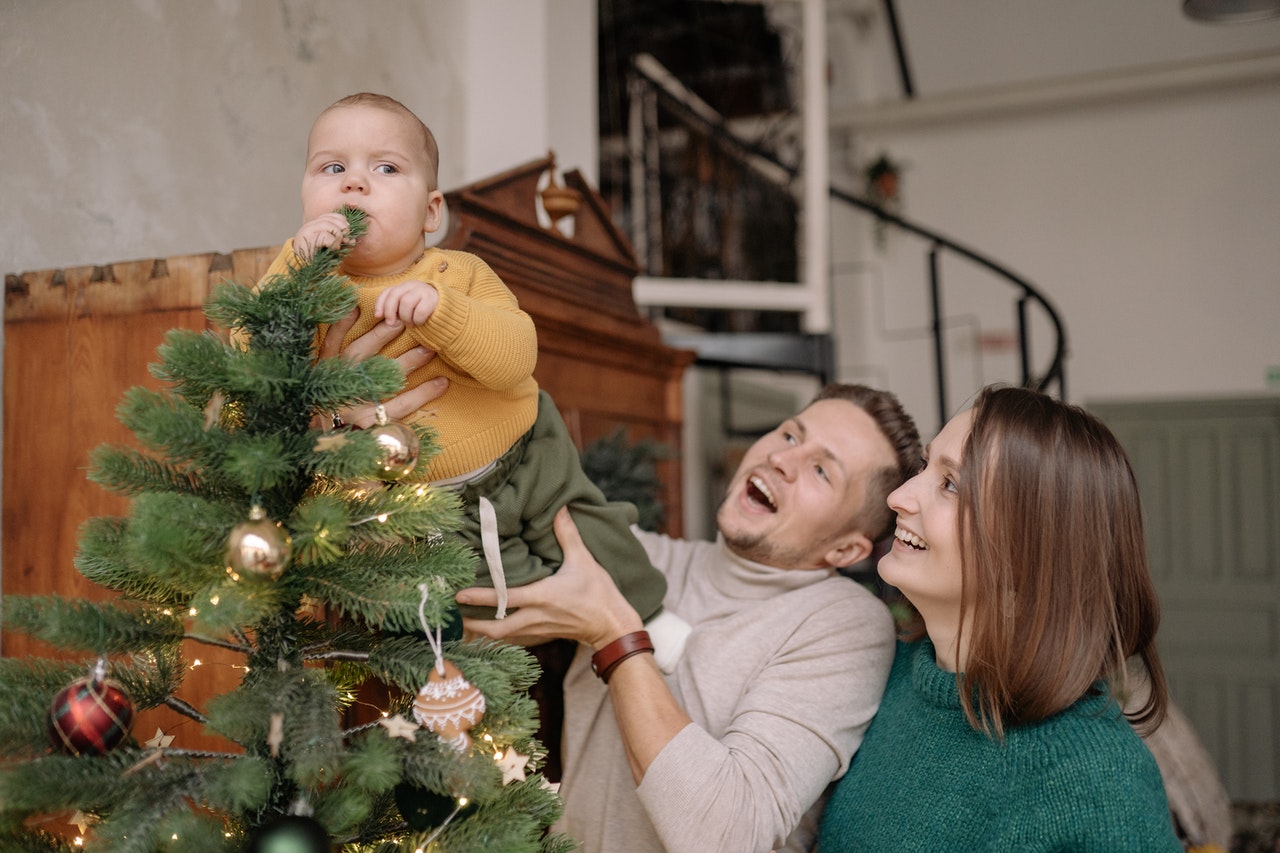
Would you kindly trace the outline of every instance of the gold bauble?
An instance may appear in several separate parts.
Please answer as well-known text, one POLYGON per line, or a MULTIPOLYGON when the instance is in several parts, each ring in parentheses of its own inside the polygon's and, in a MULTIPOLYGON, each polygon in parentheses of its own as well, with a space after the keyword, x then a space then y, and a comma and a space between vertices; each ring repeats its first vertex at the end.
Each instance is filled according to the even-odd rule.
POLYGON ((384 408, 377 406, 377 422, 369 430, 374 436, 379 449, 379 454, 376 464, 379 478, 388 481, 399 480, 411 472, 419 459, 420 446, 417 434, 412 428, 402 423, 387 421, 384 408))
POLYGON ((225 553, 227 573, 235 580, 239 580, 242 575, 249 574, 278 578, 283 572, 291 554, 291 538, 280 523, 268 519, 260 505, 251 508, 249 520, 236 525, 231 531, 225 553))

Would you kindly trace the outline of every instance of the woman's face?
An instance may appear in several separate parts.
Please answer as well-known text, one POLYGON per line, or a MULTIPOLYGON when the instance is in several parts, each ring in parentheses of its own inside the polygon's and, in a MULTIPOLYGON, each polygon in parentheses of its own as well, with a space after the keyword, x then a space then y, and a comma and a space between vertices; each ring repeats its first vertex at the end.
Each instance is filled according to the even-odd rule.
POLYGON ((927 625, 934 619, 953 621, 959 616, 961 601, 961 555, 959 545, 958 481, 962 449, 972 421, 972 411, 966 411, 952 418, 925 449, 925 464, 921 471, 888 496, 888 505, 898 514, 894 540, 891 551, 878 563, 878 572, 884 581, 898 588, 920 612, 927 625))

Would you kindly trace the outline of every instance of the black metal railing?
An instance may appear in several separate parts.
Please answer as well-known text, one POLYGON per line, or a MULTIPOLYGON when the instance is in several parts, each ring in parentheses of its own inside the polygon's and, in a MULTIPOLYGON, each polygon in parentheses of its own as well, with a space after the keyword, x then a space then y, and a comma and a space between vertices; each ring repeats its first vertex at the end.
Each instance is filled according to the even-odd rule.
POLYGON ((1065 361, 1067 353, 1066 331, 1060 316, 1043 294, 1024 278, 979 252, 927 228, 888 211, 873 202, 833 186, 829 189, 831 197, 869 213, 886 223, 929 241, 929 257, 931 325, 938 385, 939 423, 945 423, 950 415, 947 387, 939 256, 941 252, 948 251, 981 267, 1007 282, 1019 291, 1015 300, 1021 375, 1021 385, 1045 392, 1055 383, 1058 396, 1066 400, 1065 361), (1042 373, 1037 374, 1032 371, 1028 307, 1034 304, 1040 307, 1056 335, 1051 362, 1042 373))
MULTIPOLYGON (((928 242, 930 308, 940 425, 950 417, 939 257, 946 251, 983 268, 1016 289, 1015 307, 1022 386, 1044 391, 1055 385, 1058 396, 1066 400, 1065 369, 1067 350, 1066 331, 1060 316, 1045 296, 1027 280, 991 258, 940 233, 896 214, 850 191, 830 186, 830 197, 870 214, 888 225, 920 237, 928 242), (1055 334, 1050 362, 1042 372, 1033 371, 1028 310, 1037 305, 1055 334)), ((633 63, 633 78, 658 97, 666 109, 688 127, 709 137, 718 149, 761 174, 760 163, 764 161, 794 181, 799 175, 799 168, 782 162, 773 153, 736 135, 712 109, 653 69, 661 69, 650 56, 633 63)), ((709 356, 708 362, 723 367, 727 358, 709 356)), ((825 352, 830 353, 829 342, 825 352)))

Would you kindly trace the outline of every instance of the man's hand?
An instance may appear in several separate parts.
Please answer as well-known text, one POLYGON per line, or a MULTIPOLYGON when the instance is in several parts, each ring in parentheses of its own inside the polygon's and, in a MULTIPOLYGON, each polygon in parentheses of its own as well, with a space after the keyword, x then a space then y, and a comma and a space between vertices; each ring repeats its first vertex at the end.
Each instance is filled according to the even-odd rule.
POLYGON ((386 325, 396 327, 401 323, 407 326, 422 326, 434 311, 439 301, 439 293, 435 287, 422 281, 410 280, 388 288, 376 298, 374 309, 376 317, 385 320, 386 325))
MULTIPOLYGON (((497 639, 545 640, 567 638, 586 644, 597 650, 623 635, 642 629, 643 624, 639 616, 618 590, 612 579, 588 551, 567 508, 560 508, 554 519, 554 531, 564 553, 563 563, 555 574, 530 584, 508 589, 508 607, 513 611, 503 620, 463 619, 464 628, 467 632, 497 639)), ((459 603, 486 606, 496 606, 498 593, 491 589, 474 587, 459 591, 456 598, 459 603)))
MULTIPOLYGON (((449 387, 446 377, 436 377, 414 388, 403 391, 383 404, 388 417, 393 420, 403 418, 440 396, 449 387)), ((372 329, 353 341, 340 356, 355 363, 378 353, 384 345, 399 335, 401 330, 380 322, 372 329)), ((338 356, 342 340, 360 316, 359 307, 345 317, 332 325, 318 354, 320 359, 338 356)), ((375 406, 371 403, 341 409, 336 413, 345 424, 366 428, 374 425, 376 418, 375 406)), ((422 347, 416 347, 393 360, 406 375, 428 363, 436 356, 435 352, 422 347)))
POLYGON ((336 212, 330 212, 322 215, 302 225, 294 237, 293 244, 294 253, 305 262, 311 260, 318 249, 326 247, 337 249, 349 241, 349 225, 345 216, 336 212))

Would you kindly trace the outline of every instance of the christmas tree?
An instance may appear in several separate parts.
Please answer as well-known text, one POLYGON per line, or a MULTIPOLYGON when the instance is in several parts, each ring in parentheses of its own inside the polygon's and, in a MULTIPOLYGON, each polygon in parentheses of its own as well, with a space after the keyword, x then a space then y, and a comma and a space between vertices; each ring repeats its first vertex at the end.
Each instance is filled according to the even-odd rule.
MULTIPOLYGON (((336 272, 344 250, 322 249, 312 260, 255 288, 225 282, 206 303, 206 316, 226 333, 172 330, 150 369, 166 390, 130 389, 116 412, 141 447, 100 446, 91 457, 91 480, 130 499, 127 517, 90 519, 81 529, 75 568, 116 595, 104 602, 72 601, 52 596, 9 597, 2 603, 5 628, 28 633, 68 653, 62 660, 0 660, 0 846, 5 851, 259 851, 560 851, 573 845, 545 831, 559 813, 559 799, 537 772, 536 708, 527 691, 538 675, 534 658, 517 646, 458 640, 453 593, 473 581, 475 556, 453 535, 461 512, 452 494, 400 479, 434 448, 430 431, 385 420, 368 430, 314 428, 317 414, 392 397, 404 383, 399 367, 386 358, 316 360, 316 329, 348 315, 357 300, 349 281, 336 272), (197 707, 180 697, 185 678, 197 678, 183 654, 184 639, 228 651, 242 659, 240 684, 197 707), (227 750, 189 750, 165 736, 139 743, 131 730, 134 712, 164 705, 226 742, 227 750), (362 720, 353 705, 356 688, 367 682, 386 684, 386 707, 362 720), (71 814, 80 831, 74 839, 52 830, 51 816, 71 814)), ((362 213, 346 209, 355 238, 363 232, 362 213)))

